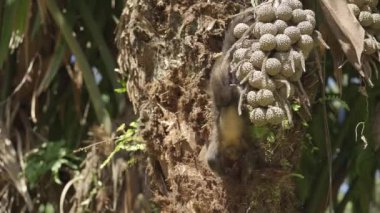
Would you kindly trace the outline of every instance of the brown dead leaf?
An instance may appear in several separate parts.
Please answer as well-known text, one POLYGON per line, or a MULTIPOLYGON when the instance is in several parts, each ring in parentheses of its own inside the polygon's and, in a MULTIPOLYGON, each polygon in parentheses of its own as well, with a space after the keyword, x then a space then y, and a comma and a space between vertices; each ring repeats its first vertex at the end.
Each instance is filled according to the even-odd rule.
POLYGON ((19 174, 22 174, 21 166, 17 159, 17 155, 16 151, 13 146, 11 140, 7 136, 0 126, 0 172, 1 176, 4 176, 10 180, 21 195, 23 197, 27 207, 31 213, 33 209, 33 203, 31 198, 29 194, 26 182, 26 178, 19 174))
POLYGON ((363 51, 364 45, 364 41, 365 31, 355 17, 348 8, 346 0, 321 0, 321 7, 325 16, 326 21, 329 25, 331 30, 337 39, 340 44, 342 49, 348 60, 358 71, 362 70, 362 66, 361 57, 363 51))

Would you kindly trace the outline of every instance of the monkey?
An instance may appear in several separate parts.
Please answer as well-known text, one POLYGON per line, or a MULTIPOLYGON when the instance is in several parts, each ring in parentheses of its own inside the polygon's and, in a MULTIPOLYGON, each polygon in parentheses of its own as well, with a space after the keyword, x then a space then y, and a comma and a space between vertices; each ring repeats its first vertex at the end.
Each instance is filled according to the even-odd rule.
POLYGON ((241 92, 237 86, 233 86, 238 84, 237 80, 230 71, 229 65, 232 59, 232 57, 229 50, 237 40, 233 34, 234 27, 239 23, 244 22, 248 24, 253 23, 253 17, 252 13, 246 12, 242 12, 241 15, 237 15, 231 22, 225 34, 222 49, 223 54, 216 61, 211 72, 209 87, 210 87, 213 117, 214 117, 211 135, 211 139, 207 148, 206 155, 206 161, 211 170, 220 176, 225 176, 229 174, 229 167, 233 167, 234 163, 243 155, 248 143, 250 139, 248 130, 249 122, 246 117, 248 117, 239 115, 238 105, 241 96, 241 92))

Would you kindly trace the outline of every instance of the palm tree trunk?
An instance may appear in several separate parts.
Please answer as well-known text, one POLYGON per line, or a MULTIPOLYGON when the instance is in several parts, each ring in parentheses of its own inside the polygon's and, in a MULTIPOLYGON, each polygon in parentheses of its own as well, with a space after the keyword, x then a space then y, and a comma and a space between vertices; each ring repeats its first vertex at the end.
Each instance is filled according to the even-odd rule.
POLYGON ((211 69, 216 55, 221 52, 224 32, 232 15, 249 6, 251 1, 239 1, 225 0, 217 1, 195 0, 132 0, 127 2, 120 21, 118 36, 119 56, 119 65, 128 78, 127 86, 130 99, 143 124, 142 134, 147 143, 149 159, 148 173, 149 177, 149 187, 152 193, 152 199, 163 212, 295 212, 303 211, 295 195, 294 174, 300 158, 301 142, 305 131, 296 115, 295 125, 291 130, 279 132, 274 143, 260 143, 258 150, 263 166, 251 165, 253 169, 243 182, 228 178, 222 179, 214 175, 208 168, 201 157, 208 142, 211 129, 210 97, 206 92, 211 69))

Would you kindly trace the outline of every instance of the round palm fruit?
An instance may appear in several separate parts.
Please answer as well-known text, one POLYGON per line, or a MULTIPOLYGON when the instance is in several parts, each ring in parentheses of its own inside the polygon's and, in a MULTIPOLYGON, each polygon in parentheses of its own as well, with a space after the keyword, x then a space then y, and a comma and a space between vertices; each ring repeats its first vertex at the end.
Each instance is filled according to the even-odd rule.
POLYGON ((291 62, 289 61, 286 62, 281 64, 283 65, 281 70, 280 73, 283 76, 287 78, 288 78, 294 75, 295 73, 295 72, 292 67, 291 64, 291 62))
POLYGON ((252 106, 257 106, 256 97, 256 92, 254 91, 249 91, 247 95, 247 103, 252 106))
POLYGON ((240 60, 244 59, 246 52, 247 54, 247 49, 245 48, 240 48, 236 50, 233 55, 233 60, 236 61, 242 61, 240 60))
POLYGON ((260 69, 261 69, 263 62, 266 56, 264 52, 260 50, 256 50, 258 51, 253 52, 249 60, 255 68, 260 69))
POLYGON ((244 104, 243 106, 245 110, 248 110, 246 111, 251 112, 255 107, 256 109, 256 106, 252 106, 247 104, 244 104))
POLYGON ((291 46, 291 40, 287 35, 283 34, 280 34, 276 35, 276 49, 277 51, 281 51, 283 52, 285 51, 289 51, 291 46))
POLYGON ((244 39, 242 42, 242 48, 250 48, 252 44, 254 41, 255 40, 249 39, 244 39))
POLYGON ((277 33, 277 28, 274 24, 270 23, 267 23, 263 24, 260 28, 260 36, 264 35, 265 34, 269 34, 276 35, 277 33))
POLYGON ((274 82, 273 81, 273 80, 266 76, 260 71, 254 71, 249 75, 251 75, 248 80, 249 84, 252 88, 259 89, 267 89, 272 91, 275 90, 276 87, 274 82))
POLYGON ((243 72, 243 73, 248 74, 249 72, 254 70, 254 68, 252 64, 253 63, 247 62, 243 62, 241 65, 240 70, 244 71, 243 72))
POLYGON ((235 44, 235 48, 238 49, 242 48, 242 42, 241 41, 237 41, 235 44))
POLYGON ((243 23, 240 23, 236 25, 233 30, 233 33, 236 38, 241 38, 242 36, 246 31, 249 27, 247 24, 243 23))
POLYGON ((353 13, 355 17, 358 17, 360 13, 360 8, 355 4, 348 4, 348 6, 349 10, 353 13))
POLYGON ((301 2, 297 0, 282 0, 282 3, 287 4, 290 8, 291 6, 292 10, 298 9, 302 9, 303 6, 301 2))
POLYGON ((260 6, 259 6, 256 11, 257 19, 258 21, 263 22, 272 22, 275 18, 275 10, 272 5, 268 4, 264 4, 260 6))
POLYGON ((260 108, 256 108, 251 111, 249 117, 250 117, 250 121, 254 124, 258 126, 262 126, 266 124, 266 110, 262 108, 258 107, 260 108))
POLYGON ((361 25, 364 27, 370 26, 373 22, 372 15, 370 12, 365 11, 361 11, 359 15, 358 19, 361 25))
POLYGON ((305 13, 307 13, 305 14, 311 16, 315 18, 315 12, 314 11, 309 9, 305 9, 304 12, 305 13))
POLYGON ((260 45, 260 49, 263 51, 270 51, 276 48, 276 40, 274 35, 270 34, 266 34, 262 36, 261 36, 259 40, 260 45))
POLYGON ((294 8, 297 9, 302 9, 303 7, 303 3, 302 5, 301 1, 297 0, 293 0, 292 3, 294 8))
POLYGON ((278 59, 274 58, 268 58, 265 63, 265 72, 269 75, 274 76, 281 72, 281 68, 282 66, 280 61, 278 59))
POLYGON ((249 73, 248 71, 247 73, 245 69, 238 69, 235 74, 236 75, 236 79, 239 81, 242 81, 249 73))
POLYGON ((314 46, 314 42, 311 36, 307 35, 301 35, 301 37, 299 41, 298 40, 297 45, 302 52, 304 56, 304 58, 307 58, 311 50, 312 50, 314 46))
POLYGON ((272 91, 274 91, 276 88, 275 82, 270 78, 266 76, 261 80, 261 89, 266 89, 272 91))
POLYGON ((310 23, 313 27, 314 29, 316 26, 316 22, 315 17, 308 15, 307 14, 306 21, 310 22, 310 23))
POLYGON ((373 25, 372 23, 371 28, 375 29, 376 30, 380 30, 380 14, 376 13, 374 13, 373 15, 372 13, 373 25))
POLYGON ((284 31, 288 26, 286 22, 282 20, 278 19, 279 20, 276 20, 273 24, 276 26, 278 34, 279 33, 283 33, 284 31))
POLYGON ((258 105, 262 106, 266 106, 271 105, 275 101, 274 97, 273 92, 267 89, 261 89, 257 92, 256 97, 256 99, 255 99, 258 105))
POLYGON ((369 3, 368 3, 370 7, 375 8, 376 8, 379 2, 379 0, 369 0, 369 3))
POLYGON ((251 74, 250 78, 249 76, 249 81, 248 81, 250 86, 253 88, 260 89, 262 88, 262 82, 265 77, 263 73, 260 71, 253 71, 251 74))
POLYGON ((300 22, 297 26, 297 28, 301 29, 300 30, 301 34, 311 35, 313 33, 314 29, 313 25, 308 21, 304 21, 300 22))
POLYGON ((266 121, 270 124, 274 125, 278 125, 282 123, 282 122, 285 118, 285 114, 284 110, 279 107, 273 106, 272 106, 268 108, 266 112, 266 121))
POLYGON ((260 43, 258 42, 253 42, 251 46, 251 50, 254 51, 260 50, 260 43))
POLYGON ((293 9, 292 16, 293 14, 292 21, 293 23, 297 24, 301 22, 306 20, 306 16, 307 14, 303 11, 305 10, 299 9, 295 9, 294 11, 293 9))
POLYGON ((368 55, 370 55, 376 52, 377 50, 377 43, 374 39, 370 39, 368 38, 364 40, 364 53, 368 55))
POLYGON ((292 16, 292 8, 287 4, 281 4, 276 8, 275 15, 276 13, 276 18, 279 20, 287 21, 291 20, 292 16))
POLYGON ((284 34, 288 36, 291 39, 291 43, 294 44, 298 42, 301 37, 301 33, 300 29, 294 26, 290 26, 288 27, 284 30, 284 34))
POLYGON ((256 22, 253 28, 253 36, 257 39, 259 39, 261 35, 260 36, 260 32, 261 26, 265 23, 260 22, 256 22))

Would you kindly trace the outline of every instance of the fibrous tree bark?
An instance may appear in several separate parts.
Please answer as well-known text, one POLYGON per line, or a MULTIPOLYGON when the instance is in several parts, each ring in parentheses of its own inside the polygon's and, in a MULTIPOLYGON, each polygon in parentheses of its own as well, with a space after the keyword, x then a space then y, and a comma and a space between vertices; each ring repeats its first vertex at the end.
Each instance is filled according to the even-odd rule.
MULTIPOLYGON (((300 157, 300 152, 305 131, 300 116, 295 116, 294 127, 289 130, 280 130, 275 133, 274 140, 257 141, 258 145, 257 150, 263 163, 259 166, 253 163, 249 176, 242 178, 221 178, 214 175, 208 168, 202 158, 210 137, 212 117, 210 110, 210 99, 207 92, 210 73, 216 57, 221 52, 224 33, 233 15, 250 6, 250 1, 162 0, 134 0, 127 1, 120 21, 118 34, 119 64, 127 79, 128 94, 142 123, 142 135, 147 144, 147 152, 149 156, 149 165, 147 169, 149 177, 149 187, 152 194, 152 200, 164 212, 294 212, 301 211, 301 204, 297 201, 293 179, 300 157)), ((317 86, 315 72, 301 78, 308 91, 314 91, 317 86)))

